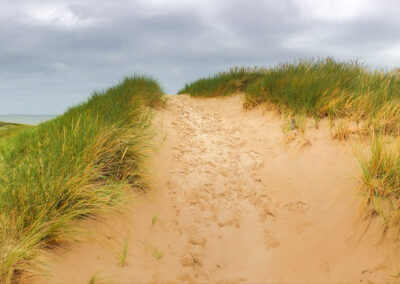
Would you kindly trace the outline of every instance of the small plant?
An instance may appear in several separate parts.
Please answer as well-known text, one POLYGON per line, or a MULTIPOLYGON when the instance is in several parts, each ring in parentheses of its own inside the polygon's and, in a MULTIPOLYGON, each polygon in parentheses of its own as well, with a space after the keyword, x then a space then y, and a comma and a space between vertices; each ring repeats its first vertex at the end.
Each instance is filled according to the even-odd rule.
POLYGON ((124 266, 128 263, 126 263, 128 253, 128 249, 130 240, 130 233, 129 231, 123 242, 123 249, 121 253, 120 252, 119 261, 119 266, 124 266))
POLYGON ((98 282, 98 277, 96 272, 95 274, 93 274, 88 283, 89 284, 94 284, 98 282))
POLYGON ((153 247, 152 255, 158 260, 159 260, 164 256, 164 252, 157 249, 158 248, 153 247))
POLYGON ((299 129, 300 133, 304 134, 305 132, 306 124, 306 120, 307 118, 305 114, 297 114, 295 118, 293 118, 291 123, 295 126, 293 127, 299 129))
POLYGON ((153 216, 152 219, 152 225, 153 225, 157 222, 159 218, 159 214, 157 214, 153 216))
POLYGON ((281 128, 283 133, 286 135, 291 132, 295 130, 296 129, 296 125, 295 118, 291 117, 290 114, 286 113, 284 113, 283 116, 281 128))
POLYGON ((282 132, 286 135, 295 132, 303 134, 305 133, 306 124, 306 120, 307 120, 306 116, 301 114, 298 114, 294 116, 286 113, 284 116, 282 126, 282 132))
POLYGON ((152 256, 159 260, 164 256, 164 252, 160 250, 148 243, 144 241, 140 241, 139 239, 139 243, 140 242, 145 246, 146 250, 149 250, 151 252, 152 256))
POLYGON ((336 139, 340 141, 347 140, 353 133, 349 127, 348 122, 347 122, 342 119, 341 119, 337 121, 333 122, 330 130, 331 132, 331 137, 332 139, 336 139))
POLYGON ((88 282, 88 284, 94 284, 101 283, 101 282, 106 280, 110 280, 111 277, 100 277, 98 272, 97 272, 95 273, 91 276, 91 277, 88 282))

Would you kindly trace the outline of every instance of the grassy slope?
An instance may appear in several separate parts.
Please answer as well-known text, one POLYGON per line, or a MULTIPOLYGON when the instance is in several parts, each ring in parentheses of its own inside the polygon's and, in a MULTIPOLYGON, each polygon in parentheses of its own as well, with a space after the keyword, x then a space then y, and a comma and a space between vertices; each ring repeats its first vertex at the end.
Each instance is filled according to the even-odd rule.
POLYGON ((16 134, 24 129, 31 127, 32 126, 26 125, 13 123, 1 122, 0 120, 0 139, 8 137, 16 134))
POLYGON ((220 73, 212 77, 198 80, 185 86, 179 93, 188 93, 194 96, 201 96, 205 97, 227 95, 240 91, 246 93, 246 106, 250 107, 263 103, 273 104, 280 111, 295 114, 304 114, 318 119, 328 116, 332 118, 347 117, 357 121, 366 121, 365 128, 372 126, 386 133, 395 131, 397 134, 400 123, 400 78, 394 75, 376 71, 372 72, 356 62, 337 62, 330 58, 319 61, 302 61, 292 64, 283 64, 274 68, 262 69, 234 68, 227 72, 220 73))
POLYGON ((48 248, 67 238, 74 220, 120 205, 124 200, 124 192, 129 188, 143 186, 142 177, 143 172, 142 163, 150 144, 149 140, 151 135, 148 128, 151 117, 149 107, 162 103, 162 91, 157 82, 147 77, 136 76, 126 79, 118 85, 94 94, 87 102, 69 109, 66 113, 54 119, 22 132, 0 142, 0 282, 9 282, 18 278, 21 272, 35 269, 41 250, 48 248))
POLYGON ((400 228, 400 145, 399 141, 400 125, 400 79, 398 69, 389 73, 381 71, 372 71, 356 62, 338 62, 329 58, 324 60, 306 60, 291 64, 281 64, 276 67, 263 69, 235 68, 208 78, 201 79, 186 85, 179 93, 187 93, 193 96, 209 97, 214 96, 225 96, 238 91, 245 93, 245 108, 261 104, 268 104, 275 107, 278 111, 294 116, 299 115, 313 117, 317 123, 320 118, 328 117, 333 120, 340 118, 345 118, 361 124, 360 134, 371 137, 371 146, 368 152, 360 156, 362 171, 362 178, 364 182, 368 212, 373 215, 377 212, 384 217, 386 228, 393 226, 400 228))

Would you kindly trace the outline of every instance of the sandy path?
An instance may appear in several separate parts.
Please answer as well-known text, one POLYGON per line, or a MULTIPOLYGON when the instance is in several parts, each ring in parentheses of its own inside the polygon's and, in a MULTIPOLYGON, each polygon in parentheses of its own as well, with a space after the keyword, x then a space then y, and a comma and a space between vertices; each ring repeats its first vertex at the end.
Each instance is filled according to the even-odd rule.
POLYGON ((399 264, 395 243, 388 240, 379 245, 379 227, 373 222, 366 234, 362 234, 368 222, 357 218, 359 204, 355 193, 359 185, 356 178, 359 168, 350 146, 331 140, 328 127, 322 124, 319 130, 310 127, 306 132, 306 138, 296 138, 289 144, 284 144, 280 119, 271 112, 262 113, 261 109, 243 112, 240 96, 223 100, 213 99, 201 100, 183 96, 172 96, 169 101, 168 107, 157 114, 155 125, 161 128, 160 137, 165 139, 160 150, 152 159, 153 188, 148 194, 138 196, 129 213, 106 217, 103 223, 84 222, 94 234, 90 241, 84 241, 57 253, 54 265, 54 274, 47 279, 35 279, 39 283, 87 283, 94 274, 103 279, 98 283, 175 283, 179 282, 218 283, 389 283, 399 264), (122 242, 130 235, 126 265, 118 265, 118 256, 123 250, 122 242))

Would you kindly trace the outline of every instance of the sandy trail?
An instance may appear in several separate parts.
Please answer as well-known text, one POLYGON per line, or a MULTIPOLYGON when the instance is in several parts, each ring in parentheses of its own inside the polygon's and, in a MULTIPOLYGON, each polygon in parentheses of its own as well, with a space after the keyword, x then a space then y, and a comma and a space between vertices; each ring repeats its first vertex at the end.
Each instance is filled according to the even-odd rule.
POLYGON ((54 273, 47 278, 33 281, 39 283, 88 283, 93 274, 102 279, 99 283, 351 283, 389 283, 400 264, 395 242, 387 240, 380 244, 380 228, 374 220, 367 232, 363 234, 368 222, 358 217, 359 202, 356 195, 359 185, 357 178, 359 168, 350 145, 331 140, 328 126, 321 123, 319 131, 311 126, 306 130, 306 138, 296 137, 288 144, 284 142, 280 118, 272 112, 264 112, 260 109, 243 112, 240 96, 223 99, 194 99, 187 96, 171 96, 167 108, 157 112, 155 126, 159 129, 162 146, 152 159, 153 190, 138 196, 129 213, 106 217, 103 222, 84 222, 94 236, 90 240, 75 244, 66 251, 57 251, 53 265, 54 273), (123 242, 130 234, 126 265, 118 265, 118 256, 123 250, 123 242))

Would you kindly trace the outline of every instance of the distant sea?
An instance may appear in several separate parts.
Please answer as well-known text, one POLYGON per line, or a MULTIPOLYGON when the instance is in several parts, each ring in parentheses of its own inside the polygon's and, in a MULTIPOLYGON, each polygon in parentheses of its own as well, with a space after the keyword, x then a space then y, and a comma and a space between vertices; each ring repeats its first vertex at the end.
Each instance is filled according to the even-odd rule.
POLYGON ((0 113, 0 121, 7 122, 18 123, 22 124, 35 125, 40 123, 51 119, 57 116, 58 115, 1 115, 0 113))

